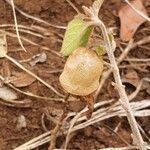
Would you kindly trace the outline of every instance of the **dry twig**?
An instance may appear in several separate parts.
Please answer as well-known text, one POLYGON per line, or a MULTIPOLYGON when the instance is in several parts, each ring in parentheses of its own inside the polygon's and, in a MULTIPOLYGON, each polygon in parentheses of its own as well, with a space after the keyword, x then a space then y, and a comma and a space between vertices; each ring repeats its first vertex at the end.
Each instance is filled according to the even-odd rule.
POLYGON ((14 90, 20 93, 30 97, 36 98, 36 100, 40 100, 53 101, 57 101, 64 102, 64 99, 62 98, 55 98, 45 97, 33 94, 34 93, 29 92, 25 92, 13 86, 12 84, 5 82, 5 78, 0 75, 0 79, 8 86, 14 90))
POLYGON ((104 40, 106 44, 106 49, 110 62, 112 66, 114 77, 116 83, 115 85, 118 91, 120 98, 120 102, 123 108, 126 112, 128 120, 132 130, 135 141, 138 146, 140 150, 146 150, 146 148, 142 137, 138 128, 137 123, 133 114, 132 110, 130 106, 128 97, 125 91, 125 89, 122 83, 118 67, 115 59, 111 45, 107 31, 107 30, 104 24, 99 18, 95 12, 90 9, 86 8, 86 11, 87 9, 89 14, 90 12, 91 17, 91 21, 97 25, 102 31, 102 35, 103 33, 104 40))
MULTIPOLYGON (((113 147, 108 148, 98 149, 99 150, 137 150, 139 148, 136 146, 128 146, 130 147, 126 147, 112 148, 113 147)), ((147 145, 146 148, 149 149, 150 147, 150 145, 147 145)))
POLYGON ((79 14, 80 14, 80 12, 76 6, 69 0, 66 0, 75 11, 79 14))
MULTIPOLYGON (((26 17, 34 20, 38 22, 43 23, 46 25, 56 28, 62 29, 66 29, 66 27, 52 24, 45 21, 39 18, 38 18, 26 13, 18 8, 19 7, 15 6, 13 7, 21 14, 26 17)), ((5 0, 7 3, 11 5, 11 4, 10 0, 5 0)))
MULTIPOLYGON (((149 42, 150 42, 150 36, 144 38, 143 39, 138 41, 139 42, 132 43, 128 42, 130 43, 128 45, 119 57, 117 63, 118 65, 123 61, 130 51, 131 50, 137 47, 138 46, 145 44, 149 42)), ((105 82, 108 78, 112 72, 112 68, 110 68, 110 69, 103 73, 103 75, 102 75, 99 87, 96 92, 95 95, 95 99, 97 99, 102 87, 103 87, 103 86, 105 82)))
POLYGON ((66 105, 64 109, 63 108, 63 112, 62 117, 61 115, 56 126, 51 132, 51 136, 50 145, 48 149, 49 150, 53 150, 55 148, 57 135, 63 123, 63 122, 67 116, 68 112, 68 99, 70 95, 71 94, 67 94, 64 100, 66 103, 66 105))
POLYGON ((68 113, 64 112, 63 113, 59 120, 58 121, 57 125, 55 127, 51 132, 51 136, 50 145, 48 149, 49 150, 54 150, 55 148, 57 135, 63 123, 63 121, 65 118, 67 114, 68 113))
POLYGON ((18 39, 19 42, 24 51, 27 52, 24 46, 23 45, 22 41, 21 41, 19 32, 18 27, 17 19, 15 9, 13 0, 10 0, 10 1, 12 8, 14 17, 15 27, 16 28, 16 32, 18 39))
MULTIPOLYGON (((39 47, 44 50, 48 51, 54 54, 55 54, 60 57, 61 55, 56 51, 52 50, 49 48, 45 46, 42 46, 37 43, 36 43, 25 37, 21 36, 20 37, 21 39, 26 42, 35 46, 39 47)), ((13 33, 5 31, 0 29, 0 33, 1 32, 7 35, 8 36, 17 38, 17 35, 13 33)))
POLYGON ((40 82, 50 89, 59 96, 62 97, 63 97, 65 96, 60 93, 50 85, 39 77, 33 73, 29 70, 27 69, 19 63, 14 59, 11 57, 7 55, 4 57, 6 58, 20 68, 30 75, 35 78, 40 82))
MULTIPOLYGON (((86 108, 81 111, 83 112, 81 115, 78 119, 76 123, 78 125, 76 125, 72 128, 71 133, 81 129, 85 128, 90 125, 94 124, 106 119, 117 116, 126 116, 125 112, 122 108, 120 104, 119 104, 115 106, 101 107, 104 105, 106 105, 112 102, 113 101, 101 101, 95 104, 94 107, 96 111, 93 114, 91 118, 92 119, 87 120, 86 115, 86 113, 85 113, 88 109, 86 108)), ((49 131, 31 140, 16 148, 13 150, 30 150, 36 148, 41 145, 50 141, 51 139, 51 131, 49 131)), ((131 102, 132 109, 134 110, 134 115, 137 116, 142 117, 146 116, 150 116, 150 112, 145 109, 146 108, 150 106, 150 101, 148 100, 142 100, 138 102, 131 102), (144 111, 142 112, 141 113, 141 108, 144 111)), ((69 113, 68 116, 72 117, 76 115, 75 112, 73 115, 69 113)), ((66 131, 63 132, 67 133, 68 132, 68 128, 66 131)), ((58 133, 60 136, 61 134, 60 132, 60 134, 58 133)))

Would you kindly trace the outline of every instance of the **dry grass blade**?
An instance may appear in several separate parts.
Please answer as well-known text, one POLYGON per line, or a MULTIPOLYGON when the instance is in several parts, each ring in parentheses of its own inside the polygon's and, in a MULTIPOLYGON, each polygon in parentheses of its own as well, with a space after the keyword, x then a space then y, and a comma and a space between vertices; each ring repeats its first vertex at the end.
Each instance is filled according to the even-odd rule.
MULTIPOLYGON (((71 130, 71 132, 74 132, 80 129, 82 129, 88 126, 99 122, 103 120, 107 119, 111 117, 117 116, 121 114, 123 116, 125 116, 126 115, 124 110, 122 108, 120 104, 117 105, 112 108, 112 106, 107 107, 105 107, 99 108, 100 107, 103 105, 107 104, 112 101, 104 101, 102 102, 96 103, 94 107, 96 108, 96 110, 93 114, 91 119, 89 120, 86 119, 85 113, 87 110, 87 108, 86 107, 83 111, 82 109, 82 114, 84 114, 84 116, 81 115, 80 119, 79 117, 78 119, 76 123, 77 123, 71 130), (109 108, 111 107, 111 109, 109 108), (99 109, 97 109, 98 107, 99 109)), ((47 132, 35 138, 20 146, 13 150, 30 150, 38 147, 39 146, 44 144, 45 143, 49 142, 50 138, 51 132, 47 132)), ((135 112, 137 112, 142 109, 143 109, 144 112, 147 109, 144 109, 150 107, 150 101, 148 100, 143 100, 139 102, 131 102, 132 108, 133 109, 135 114, 138 114, 135 112)), ((68 129, 66 132, 67 135, 68 131, 68 129)), ((150 117, 150 112, 149 115, 150 117)), ((68 115, 70 116, 69 113, 68 115)))
MULTIPOLYGON (((34 25, 29 26, 25 26, 20 24, 18 24, 19 31, 22 29, 27 31, 31 31, 35 33, 37 33, 43 35, 51 35, 50 31, 48 34, 48 29, 45 28, 40 26, 34 25)), ((7 29, 11 29, 15 30, 15 25, 13 24, 2 24, 1 23, 0 28, 7 30, 7 29)), ((51 32, 53 32, 52 30, 51 32)))
MULTIPOLYGON (((110 148, 112 147, 108 148, 98 149, 99 150, 134 150, 139 148, 136 146, 128 146, 130 147, 125 147, 113 148, 114 147, 110 148)), ((146 148, 149 149, 150 147, 150 145, 147 145, 146 148)))
MULTIPOLYGON (((118 65, 123 61, 130 51, 131 50, 137 47, 138 46, 145 44, 150 42, 150 36, 148 36, 144 38, 143 39, 138 41, 139 42, 132 43, 132 41, 130 41, 128 45, 119 57, 117 63, 118 65)), ((95 95, 95 99, 97 99, 102 87, 103 87, 103 86, 105 82, 108 78, 112 72, 112 68, 109 69, 109 70, 103 73, 100 83, 99 87, 96 92, 95 95)))
MULTIPOLYGON (((38 146, 43 144, 47 142, 49 142, 50 138, 49 140, 50 137, 48 136, 51 134, 51 130, 50 132, 47 132, 31 140, 15 149, 13 150, 29 150, 32 146, 34 148, 38 147, 38 146)), ((112 100, 108 101, 106 101, 100 102, 95 104, 95 108, 100 107, 103 105, 107 104, 112 102, 112 100)), ((75 114, 69 113, 67 117, 66 118, 72 117, 76 115, 75 114)), ((87 108, 83 110, 85 111, 89 110, 87 109, 87 108)))
POLYGON ((42 100, 53 101, 57 101, 64 102, 64 99, 62 98, 55 98, 45 97, 33 94, 34 93, 29 92, 25 92, 15 87, 11 84, 9 83, 5 83, 5 79, 0 75, 0 79, 8 86, 14 90, 20 93, 30 97, 36 98, 36 100, 42 100))
MULTIPOLYGON (((46 39, 48 37, 45 37, 42 35, 38 33, 36 33, 27 29, 28 30, 24 29, 19 29, 20 32, 26 33, 40 38, 46 39)), ((15 30, 13 29, 8 29, 11 30, 15 30)))
POLYGON ((143 72, 145 72, 147 71, 143 68, 144 69, 138 67, 142 67, 150 66, 150 65, 147 61, 147 63, 143 63, 135 64, 132 63, 128 65, 120 65, 119 68, 134 68, 139 70, 143 72))
MULTIPOLYGON (((150 110, 141 110, 134 113, 134 115, 138 117, 145 117, 150 116, 150 110)), ((123 115, 122 114, 122 116, 123 116, 123 115)))
POLYGON ((131 100, 135 98, 139 92, 144 82, 144 81, 149 82, 150 82, 150 79, 148 78, 145 78, 141 79, 141 80, 136 88, 136 89, 133 93, 128 96, 129 100, 131 100))
POLYGON ((113 73, 116 84, 115 85, 118 91, 120 98, 120 102, 122 106, 126 112, 128 120, 132 130, 134 138, 135 138, 136 143, 138 146, 140 150, 146 150, 144 142, 137 125, 137 123, 134 116, 131 108, 130 105, 128 97, 125 91, 125 89, 122 83, 118 67, 113 52, 109 38, 106 27, 105 27, 104 23, 100 20, 98 16, 94 14, 95 13, 91 11, 92 15, 91 20, 93 20, 93 23, 99 27, 102 31, 102 32, 106 46, 106 50, 111 64, 113 67, 113 73))
POLYGON ((1 44, 0 42, 0 49, 1 47, 0 52, 0 56, 1 58, 5 57, 6 58, 17 66, 23 70, 28 74, 35 78, 41 83, 43 84, 50 89, 56 94, 61 97, 63 97, 65 96, 60 93, 53 87, 39 77, 33 73, 29 70, 24 67, 24 66, 19 63, 14 59, 11 57, 7 55, 7 43, 5 33, 4 31, 2 37, 0 40, 1 44))
MULTIPOLYGON (((13 24, 1 24, 0 27, 1 28, 7 29, 8 28, 14 28, 16 26, 13 24)), ((19 24, 18 23, 18 28, 22 29, 31 30, 35 31, 34 28, 30 27, 31 26, 26 26, 19 24)))
POLYGON ((144 130, 140 125, 139 123, 138 126, 141 132, 150 143, 150 138, 144 130))
POLYGON ((19 32, 18 27, 17 19, 14 5, 14 1, 12 0, 10 0, 13 12, 15 25, 17 37, 18 37, 18 40, 21 46, 25 52, 27 52, 24 46, 23 45, 22 41, 21 41, 19 32))
POLYGON ((65 111, 64 111, 57 124, 53 130, 51 132, 51 136, 50 145, 48 149, 48 150, 52 150, 55 149, 56 142, 57 136, 58 133, 60 129, 67 114, 65 111))
MULTIPOLYGON (((85 110, 80 111, 70 122, 70 126, 68 130, 68 132, 66 138, 65 147, 63 148, 67 149, 67 145, 69 141, 70 137, 70 134, 73 127, 76 122, 84 111, 85 110)), ((87 109, 86 107, 85 109, 87 109)))
MULTIPOLYGON (((72 132, 86 127, 100 121, 116 116, 126 116, 126 115, 123 109, 119 103, 118 105, 117 105, 113 107, 111 106, 107 108, 107 107, 99 109, 93 113, 93 115, 91 119, 88 120, 87 121, 85 116, 79 118, 77 121, 78 122, 86 120, 85 122, 81 123, 78 125, 74 126, 74 128, 72 128, 72 132)), ((146 108, 150 106, 150 101, 148 100, 143 100, 139 102, 133 102, 132 101, 131 106, 135 115, 139 115, 138 112, 140 110, 146 108)), ((149 114, 149 111, 148 112, 149 114)))
MULTIPOLYGON (((103 123, 97 123, 93 125, 99 129, 101 129, 101 127, 104 127, 117 136, 119 136, 117 137, 121 139, 120 140, 126 144, 128 146, 132 146, 123 138, 125 137, 122 137, 118 132, 117 134, 117 130, 116 132, 112 127, 110 127, 107 125, 103 123)), ((121 123, 117 124, 120 126, 121 123)))
MULTIPOLYGON (((38 22, 43 23, 46 25, 56 28, 62 29, 66 29, 66 27, 62 26, 54 25, 45 21, 41 19, 28 14, 19 9, 17 6, 14 6, 17 11, 21 14, 28 18, 32 19, 38 22)), ((11 4, 10 0, 5 0, 7 3, 11 5, 11 4)))
POLYGON ((148 59, 143 59, 139 58, 141 59, 133 58, 128 58, 123 60, 128 61, 143 62, 147 62, 150 61, 149 57, 148 59))
POLYGON ((19 63, 14 59, 11 57, 7 55, 5 57, 10 61, 23 70, 30 75, 35 78, 41 83, 43 84, 50 89, 59 96, 62 97, 63 97, 65 96, 60 93, 50 85, 39 77, 27 69, 19 63))
POLYGON ((0 103, 6 106, 20 108, 27 108, 31 107, 32 101, 30 100, 19 101, 15 100, 5 100, 1 99, 0 103))
POLYGON ((52 132, 47 132, 35 138, 33 138, 33 139, 18 147, 13 150, 30 150, 35 148, 41 145, 42 142, 43 144, 43 141, 46 142, 44 141, 49 142, 50 138, 49 136, 51 133, 52 132), (39 142, 40 140, 40 144, 39 142))
POLYGON ((80 14, 80 12, 76 6, 69 0, 66 0, 75 11, 79 14, 80 14))
MULTIPOLYGON (((21 36, 20 38, 26 42, 35 46, 39 47, 44 50, 49 51, 54 54, 60 57, 61 56, 57 51, 51 50, 47 47, 46 46, 42 46, 37 43, 34 42, 30 40, 25 37, 21 36)), ((0 30, 1 33, 2 31, 2 33, 7 35, 8 36, 17 38, 17 35, 10 32, 4 31, 5 30, 0 30)))

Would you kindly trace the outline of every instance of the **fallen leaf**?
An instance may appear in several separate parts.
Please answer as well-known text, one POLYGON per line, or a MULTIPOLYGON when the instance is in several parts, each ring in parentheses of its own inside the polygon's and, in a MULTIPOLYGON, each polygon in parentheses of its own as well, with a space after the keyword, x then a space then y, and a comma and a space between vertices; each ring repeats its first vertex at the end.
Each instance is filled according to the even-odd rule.
POLYGON ((124 83, 128 83, 134 86, 135 87, 137 87, 140 81, 140 79, 136 71, 132 70, 130 70, 127 72, 128 73, 124 75, 122 79, 123 84, 124 83))
POLYGON ((45 52, 41 52, 43 53, 40 53, 32 57, 31 61, 28 63, 33 67, 34 66, 38 63, 42 63, 46 61, 47 57, 46 53, 45 52))
POLYGON ((10 84, 11 83, 16 87, 24 87, 28 86, 33 83, 36 79, 28 74, 23 72, 12 72, 13 77, 12 77, 8 80, 10 80, 10 84))
POLYGON ((5 86, 1 87, 0 88, 0 98, 4 100, 13 100, 17 99, 17 94, 11 89, 5 86))
POLYGON ((27 125, 25 116, 23 115, 19 115, 21 116, 18 116, 17 120, 17 124, 16 127, 18 131, 21 131, 22 128, 26 128, 27 125))
MULTIPOLYGON (((129 41, 134 35, 139 26, 146 21, 143 17, 142 17, 136 12, 128 5, 123 6, 119 12, 119 16, 121 23, 120 33, 120 37, 122 41, 129 41)), ((141 1, 142 0, 135 0, 131 2, 132 6, 139 10, 140 11, 144 14, 147 15, 146 10, 143 5, 141 1)))

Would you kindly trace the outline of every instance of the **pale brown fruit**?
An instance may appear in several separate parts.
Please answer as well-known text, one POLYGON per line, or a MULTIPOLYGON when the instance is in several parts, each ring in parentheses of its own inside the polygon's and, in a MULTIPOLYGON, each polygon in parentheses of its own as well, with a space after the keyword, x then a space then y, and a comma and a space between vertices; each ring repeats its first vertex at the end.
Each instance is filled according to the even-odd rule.
POLYGON ((87 48, 78 48, 69 56, 67 60, 63 71, 59 79, 62 86, 68 93, 75 95, 83 96, 88 95, 95 91, 98 88, 99 84, 99 79, 103 69, 103 61, 94 51, 86 49, 87 48))

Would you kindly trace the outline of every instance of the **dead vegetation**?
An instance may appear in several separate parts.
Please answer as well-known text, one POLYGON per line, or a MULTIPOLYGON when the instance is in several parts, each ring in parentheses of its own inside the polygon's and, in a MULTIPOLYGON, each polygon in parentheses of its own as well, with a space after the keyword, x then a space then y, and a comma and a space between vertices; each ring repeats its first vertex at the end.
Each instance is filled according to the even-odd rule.
MULTIPOLYGON (((110 147, 116 147, 119 149, 150 149, 149 129, 150 103, 150 70, 149 61, 150 55, 149 48, 150 40, 149 17, 146 15, 150 13, 149 8, 150 4, 147 2, 142 4, 140 0, 135 0, 135 4, 138 5, 137 9, 142 11, 138 12, 131 7, 137 7, 132 3, 122 4, 120 1, 118 6, 116 1, 105 2, 105 1, 99 14, 104 22, 108 23, 107 27, 114 35, 116 43, 116 49, 113 54, 105 29, 102 22, 93 19, 98 26, 102 27, 104 38, 107 42, 106 47, 108 55, 104 55, 105 67, 101 78, 99 87, 94 95, 95 101, 93 113, 91 118, 87 119, 88 107, 76 97, 66 94, 61 87, 58 80, 59 76, 62 71, 65 61, 59 53, 60 47, 62 43, 63 35, 68 21, 70 21, 75 13, 81 11, 80 4, 91 6, 93 1, 82 2, 84 1, 49 1, 45 0, 45 5, 37 8, 38 14, 27 13, 24 9, 27 9, 23 1, 4 0, 1 4, 7 6, 11 15, 6 13, 6 21, 3 22, 3 17, 0 17, 0 64, 1 68, 0 73, 0 100, 1 108, 0 119, 8 119, 4 124, 0 122, 0 127, 4 129, 0 134, 0 145, 3 149, 26 150, 38 148, 43 150, 48 148, 50 150, 56 147, 61 149, 65 148, 72 149, 114 149, 110 147), (53 2, 55 4, 52 13, 55 17, 47 21, 42 18, 41 12, 44 11, 44 17, 48 17, 46 13, 49 9, 47 5, 51 6, 53 2), (114 21, 119 12, 121 23, 121 29, 114 21), (117 7, 113 14, 113 18, 108 17, 111 10, 111 4, 117 7), (128 13, 129 10, 132 18, 136 20, 126 20, 124 14, 128 13), (69 9, 70 15, 66 11, 64 16, 61 15, 61 7, 69 9), (129 118, 132 130, 131 132, 128 122, 124 116, 129 118), (130 24, 130 29, 123 27, 125 23, 130 24), (6 128, 7 121, 11 132, 9 134, 6 128), (11 19, 11 23, 7 22, 7 14, 11 19), (40 146, 50 141, 50 146, 45 145, 42 147, 40 146), (111 75, 114 72, 115 84, 111 75), (134 117, 138 118, 138 124, 134 119, 134 117), (95 137, 99 132, 103 132, 99 136, 95 137), (56 14, 62 17, 60 21, 56 14), (119 139, 117 143, 112 138, 119 139), (126 86, 125 91, 121 83, 126 86), (84 143, 89 140, 88 146, 84 143), (120 92, 118 96, 116 89, 120 92), (23 18, 27 19, 22 23, 23 18), (13 112, 12 116, 8 114, 13 112), (114 117, 116 122, 113 123, 114 117), (91 127, 90 131, 87 127, 91 127), (83 136, 86 139, 82 140, 83 136), (124 7, 120 6, 127 5, 124 7)), ((101 32, 96 28, 95 34, 91 37, 97 42, 98 38, 102 39, 101 32)), ((36 7, 32 2, 28 5, 32 8, 36 7)), ((26 1, 27 4, 31 2, 26 1)), ((0 9, 0 12, 4 10, 0 9)))

